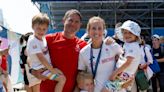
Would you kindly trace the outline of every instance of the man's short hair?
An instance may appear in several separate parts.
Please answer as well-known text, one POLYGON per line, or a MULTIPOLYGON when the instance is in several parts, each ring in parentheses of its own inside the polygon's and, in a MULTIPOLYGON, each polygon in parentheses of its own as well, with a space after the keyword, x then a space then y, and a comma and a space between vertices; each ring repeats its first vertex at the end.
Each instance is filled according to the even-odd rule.
POLYGON ((80 18, 80 22, 82 20, 82 16, 80 12, 79 11, 75 9, 70 9, 72 10, 68 10, 65 14, 63 18, 63 20, 66 20, 69 16, 73 14, 77 14, 80 18))

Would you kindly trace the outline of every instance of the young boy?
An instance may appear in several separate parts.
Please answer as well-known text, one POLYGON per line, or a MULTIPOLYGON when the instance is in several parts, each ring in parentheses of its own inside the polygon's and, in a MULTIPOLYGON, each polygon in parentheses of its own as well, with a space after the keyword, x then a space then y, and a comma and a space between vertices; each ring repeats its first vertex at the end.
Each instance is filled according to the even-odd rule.
MULTIPOLYGON (((28 59, 31 63, 30 65, 32 69, 37 70, 43 70, 42 76, 43 74, 47 79, 54 80, 58 82, 55 88, 54 92, 62 92, 62 90, 64 86, 66 79, 62 72, 56 68, 54 69, 51 64, 49 53, 47 45, 46 40, 44 37, 48 29, 48 28, 50 21, 47 15, 45 14, 39 13, 41 14, 35 15, 32 19, 32 27, 34 31, 34 35, 30 36, 28 41, 27 44, 27 51, 28 59)), ((33 92, 40 92, 40 82, 37 82, 32 86, 34 90, 33 92)))
POLYGON ((80 89, 80 92, 93 92, 94 86, 94 82, 92 74, 85 72, 80 72, 77 77, 77 84, 80 89))

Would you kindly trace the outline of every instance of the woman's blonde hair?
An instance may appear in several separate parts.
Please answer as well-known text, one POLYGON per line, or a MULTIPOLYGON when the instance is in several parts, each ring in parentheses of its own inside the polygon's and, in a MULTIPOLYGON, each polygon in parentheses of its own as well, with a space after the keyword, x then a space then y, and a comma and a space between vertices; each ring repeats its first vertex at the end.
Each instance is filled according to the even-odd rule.
POLYGON ((87 24, 87 33, 90 29, 91 23, 95 20, 97 20, 101 22, 102 24, 103 22, 103 28, 105 31, 106 27, 104 19, 100 18, 102 17, 96 16, 94 16, 90 18, 87 24))

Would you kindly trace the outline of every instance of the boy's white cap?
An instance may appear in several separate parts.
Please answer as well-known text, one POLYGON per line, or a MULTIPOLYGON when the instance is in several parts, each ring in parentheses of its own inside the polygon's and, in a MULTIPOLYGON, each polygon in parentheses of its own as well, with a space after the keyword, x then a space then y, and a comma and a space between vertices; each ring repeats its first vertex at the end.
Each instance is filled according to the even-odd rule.
POLYGON ((139 25, 135 22, 130 20, 125 21, 122 25, 121 28, 121 29, 125 29, 129 31, 133 34, 139 37, 140 37, 141 29, 139 25))
POLYGON ((152 36, 152 40, 153 39, 155 38, 160 39, 160 36, 156 34, 152 36))

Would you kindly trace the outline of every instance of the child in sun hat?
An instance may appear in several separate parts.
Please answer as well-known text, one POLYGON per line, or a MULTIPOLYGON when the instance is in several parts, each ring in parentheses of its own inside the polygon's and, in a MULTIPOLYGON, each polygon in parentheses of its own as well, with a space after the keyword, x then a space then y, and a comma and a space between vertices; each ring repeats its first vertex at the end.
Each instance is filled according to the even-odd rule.
POLYGON ((118 60, 116 66, 117 67, 116 69, 110 77, 108 81, 105 84, 105 88, 110 92, 126 92, 127 89, 124 88, 128 88, 129 91, 134 92, 136 92, 132 88, 132 84, 134 84, 134 77, 139 65, 141 58, 141 52, 139 44, 140 42, 140 37, 141 29, 139 25, 135 22, 130 20, 127 20, 122 24, 121 29, 123 36, 123 41, 125 42, 123 47, 124 51, 124 56, 123 54, 124 60, 118 60))

